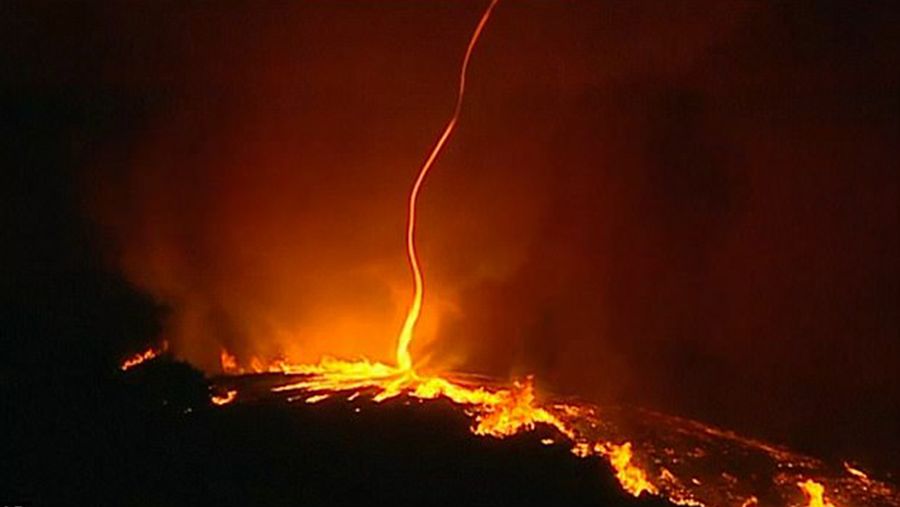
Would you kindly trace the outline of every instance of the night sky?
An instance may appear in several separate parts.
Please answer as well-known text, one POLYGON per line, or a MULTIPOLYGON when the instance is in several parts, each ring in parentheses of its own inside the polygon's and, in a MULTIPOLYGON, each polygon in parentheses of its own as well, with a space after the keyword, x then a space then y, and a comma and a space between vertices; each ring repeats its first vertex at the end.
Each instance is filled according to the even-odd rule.
MULTIPOLYGON (((900 351, 898 233, 898 142, 900 138, 900 9, 896 2, 556 2, 502 1, 473 56, 461 122, 422 190, 419 242, 426 276, 425 312, 412 354, 431 368, 481 372, 501 377, 535 374, 541 387, 599 402, 636 405, 703 420, 820 455, 900 471, 900 351)), ((167 337, 177 355, 213 375, 222 346, 239 355, 314 360, 324 354, 390 360, 411 288, 403 247, 406 192, 453 105, 459 61, 484 2, 342 2, 84 3, 5 2, 0 8, 0 160, 2 164, 2 371, 4 389, 41 391, 49 385, 91 387, 129 353, 167 337)))

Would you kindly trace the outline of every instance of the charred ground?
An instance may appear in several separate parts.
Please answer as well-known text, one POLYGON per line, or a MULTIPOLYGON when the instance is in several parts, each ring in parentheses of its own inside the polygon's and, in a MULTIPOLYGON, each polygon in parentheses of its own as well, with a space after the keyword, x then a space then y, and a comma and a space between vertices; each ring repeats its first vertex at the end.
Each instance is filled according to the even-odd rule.
POLYGON ((396 400, 380 404, 328 400, 314 406, 277 400, 216 407, 209 404, 208 387, 202 375, 183 364, 160 361, 109 377, 109 382, 90 393, 70 393, 66 398, 22 400, 13 416, 11 447, 5 455, 17 464, 3 472, 10 481, 4 495, 11 501, 47 505, 59 504, 132 505, 334 505, 358 504, 439 505, 601 505, 605 506, 668 505, 660 500, 645 498, 635 500, 622 491, 606 464, 597 459, 584 460, 573 457, 566 445, 545 445, 540 441, 551 434, 545 428, 504 440, 474 437, 468 430, 469 420, 459 409, 444 401, 421 403, 396 400))

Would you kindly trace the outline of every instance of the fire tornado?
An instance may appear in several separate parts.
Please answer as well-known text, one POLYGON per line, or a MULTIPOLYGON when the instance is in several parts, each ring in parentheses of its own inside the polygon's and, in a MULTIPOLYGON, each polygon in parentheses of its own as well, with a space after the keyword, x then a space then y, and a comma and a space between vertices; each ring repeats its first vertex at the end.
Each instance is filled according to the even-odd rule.
POLYGON ((3 274, 0 278, 0 505, 205 505, 294 506, 387 505, 677 507, 900 507, 900 170, 900 72, 900 2, 443 0, 233 1, 221 2, 87 2, 50 9, 42 2, 0 2, 0 230, 3 274))
MULTIPOLYGON (((578 458, 603 460, 608 464, 622 489, 635 497, 654 494, 678 505, 704 506, 771 505, 775 506, 844 507, 848 506, 893 507, 900 505, 900 493, 891 485, 869 479, 865 473, 850 467, 835 471, 816 459, 696 422, 649 412, 603 408, 573 399, 553 398, 548 392, 538 396, 531 376, 508 384, 456 372, 417 373, 410 350, 424 303, 425 279, 417 248, 417 208, 424 183, 459 122, 465 96, 467 73, 476 46, 499 0, 491 0, 471 33, 459 68, 457 92, 452 112, 418 171, 408 195, 405 234, 405 251, 413 281, 413 294, 397 339, 394 365, 362 359, 350 360, 321 356, 318 362, 294 364, 284 360, 264 361, 255 356, 241 365, 232 350, 221 349, 220 362, 222 374, 210 401, 217 406, 272 397, 313 404, 339 397, 352 404, 359 398, 377 403, 400 398, 420 401, 446 399, 470 417, 472 434, 503 439, 542 426, 555 435, 541 440, 544 445, 559 445, 578 458), (244 377, 254 373, 273 373, 273 377, 244 377)), ((165 349, 150 349, 125 360, 121 366, 123 372, 153 359, 165 349)))
POLYGON ((411 370, 412 362, 409 346, 414 336, 416 326, 422 307, 424 295, 424 280, 416 249, 415 239, 416 223, 416 211, 419 193, 429 171, 456 126, 462 107, 465 90, 467 69, 476 44, 492 12, 499 0, 492 0, 480 19, 470 39, 461 65, 457 97, 453 112, 449 120, 421 168, 415 181, 409 196, 406 236, 406 250, 414 281, 414 291, 413 298, 398 339, 396 354, 397 365, 403 370, 411 370))

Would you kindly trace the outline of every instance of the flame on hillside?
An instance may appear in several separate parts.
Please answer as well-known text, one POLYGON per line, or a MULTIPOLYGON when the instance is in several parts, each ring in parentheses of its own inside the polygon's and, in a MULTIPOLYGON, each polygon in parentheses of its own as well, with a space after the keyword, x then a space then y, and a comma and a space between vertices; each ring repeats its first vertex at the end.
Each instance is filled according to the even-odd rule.
POLYGON ((256 374, 251 367, 236 367, 247 374, 220 378, 225 391, 240 391, 245 400, 273 396, 307 404, 344 403, 358 407, 365 403, 447 400, 461 409, 471 421, 469 429, 473 435, 502 439, 541 427, 551 429, 558 435, 542 438, 542 444, 567 446, 573 455, 587 460, 598 459, 608 463, 623 490, 634 496, 657 495, 677 505, 751 507, 758 504, 786 507, 900 507, 900 496, 893 486, 872 478, 853 467, 833 469, 821 461, 697 422, 649 412, 602 408, 569 399, 560 400, 536 389, 531 376, 508 384, 464 374, 431 374, 366 360, 350 361, 327 358, 315 364, 292 364, 278 359, 266 365, 266 375, 256 374), (249 389, 245 399, 243 389, 260 381, 265 390, 249 389))
MULTIPOLYGON (((616 477, 623 488, 636 497, 644 493, 659 494, 658 488, 651 483, 646 472, 633 460, 631 442, 617 443, 586 440, 569 420, 581 416, 582 409, 574 405, 564 404, 546 406, 539 401, 535 391, 533 378, 529 377, 506 386, 471 385, 442 376, 422 374, 413 370, 365 360, 353 361, 326 358, 317 364, 290 364, 283 361, 276 361, 266 367, 264 371, 300 376, 301 380, 290 382, 271 389, 276 393, 301 392, 300 396, 291 399, 302 399, 307 403, 318 403, 334 396, 340 396, 352 401, 365 395, 378 404, 402 396, 420 400, 447 399, 462 407, 472 419, 471 432, 476 435, 503 438, 532 430, 539 424, 553 428, 570 442, 572 454, 585 458, 595 456, 605 458, 615 471, 616 477)), ((230 366, 232 355, 223 349, 221 356, 230 366)), ((676 498, 686 504, 691 503, 692 499, 686 496, 676 498)), ((236 371, 245 371, 234 364, 236 371)))
MULTIPOLYGON (((645 425, 655 422, 673 433, 663 438, 649 432, 635 432, 642 440, 628 438, 629 433, 611 426, 596 407, 574 402, 554 402, 537 395, 531 376, 504 386, 455 374, 425 373, 414 362, 409 350, 426 294, 424 280, 416 249, 416 206, 425 178, 457 124, 463 102, 468 65, 477 41, 498 1, 492 0, 482 15, 468 43, 461 66, 455 107, 451 116, 420 169, 409 194, 405 249, 413 280, 412 298, 396 343, 396 365, 362 359, 352 361, 326 357, 315 363, 295 363, 280 359, 268 362, 254 356, 242 364, 229 350, 220 350, 220 370, 227 375, 271 373, 285 378, 269 392, 313 404, 340 397, 350 402, 359 399, 380 403, 400 398, 419 400, 445 399, 460 407, 471 419, 472 434, 502 439, 543 426, 556 430, 576 457, 606 460, 624 491, 636 497, 647 494, 658 495, 680 505, 720 507, 766 504, 774 497, 784 505, 798 500, 797 484, 807 498, 809 507, 836 507, 825 495, 824 483, 800 477, 799 470, 820 470, 820 463, 776 447, 688 421, 644 413, 645 425), (730 466, 735 456, 750 456, 772 468, 765 471, 771 491, 765 496, 756 490, 759 484, 713 468, 730 466), (707 456, 715 453, 720 462, 709 464, 707 456)), ((844 484, 846 491, 865 499, 868 505, 900 505, 896 492, 890 488, 875 491, 867 477, 848 467, 852 482, 844 484)), ((211 398, 214 405, 227 405, 237 399, 239 389, 229 387, 211 398)), ((545 445, 555 445, 556 439, 543 439, 545 445)))
POLYGON ((151 360, 159 356, 168 350, 168 342, 164 340, 159 347, 148 347, 144 352, 137 353, 123 361, 120 366, 121 371, 125 371, 151 360))
POLYGON ((234 401, 237 395, 237 391, 232 389, 228 389, 224 394, 211 396, 211 402, 214 404, 219 406, 228 404, 234 401))
MULTIPOLYGON (((317 403, 336 393, 349 393, 349 397, 356 397, 368 390, 376 403, 404 395, 422 400, 429 400, 442 397, 464 407, 473 420, 471 430, 474 434, 501 438, 534 429, 538 423, 552 427, 574 443, 573 452, 581 456, 599 455, 607 458, 623 488, 637 497, 644 492, 657 493, 656 487, 648 481, 646 475, 632 460, 630 442, 619 445, 602 442, 581 441, 575 429, 553 412, 537 402, 531 376, 510 386, 490 389, 483 385, 467 386, 438 375, 425 375, 414 370, 409 348, 414 336, 424 297, 424 280, 416 249, 416 212, 419 193, 430 169, 455 128, 462 108, 468 66, 477 41, 498 1, 492 0, 482 15, 468 43, 460 69, 457 95, 453 113, 419 171, 409 196, 406 236, 406 251, 414 282, 413 297, 397 341, 395 366, 366 360, 350 361, 328 358, 314 365, 293 365, 280 361, 265 368, 256 357, 251 360, 250 369, 255 372, 270 371, 307 375, 303 380, 276 387, 274 391, 279 392, 299 390, 305 393, 307 403, 317 403)), ((232 354, 224 350, 220 354, 222 370, 227 373, 240 371, 232 354)), ((576 407, 566 407, 570 413, 577 412, 576 407)))

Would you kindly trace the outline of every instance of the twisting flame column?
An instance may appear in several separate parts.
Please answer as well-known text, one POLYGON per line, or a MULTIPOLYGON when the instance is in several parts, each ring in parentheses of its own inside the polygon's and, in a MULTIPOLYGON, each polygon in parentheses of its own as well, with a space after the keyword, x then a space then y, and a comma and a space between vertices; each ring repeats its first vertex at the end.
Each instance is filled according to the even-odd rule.
POLYGON ((406 235, 406 244, 408 260, 412 271, 414 282, 414 295, 401 331, 398 337, 396 356, 398 367, 403 370, 412 370, 412 362, 409 347, 414 335, 415 327, 421 312, 424 292, 424 281, 416 250, 415 243, 416 210, 418 197, 423 183, 431 167, 456 125, 462 106, 464 94, 467 68, 476 43, 494 8, 500 0, 492 0, 483 14, 470 39, 461 66, 457 98, 453 114, 420 170, 410 193, 408 205, 408 217, 406 235))

